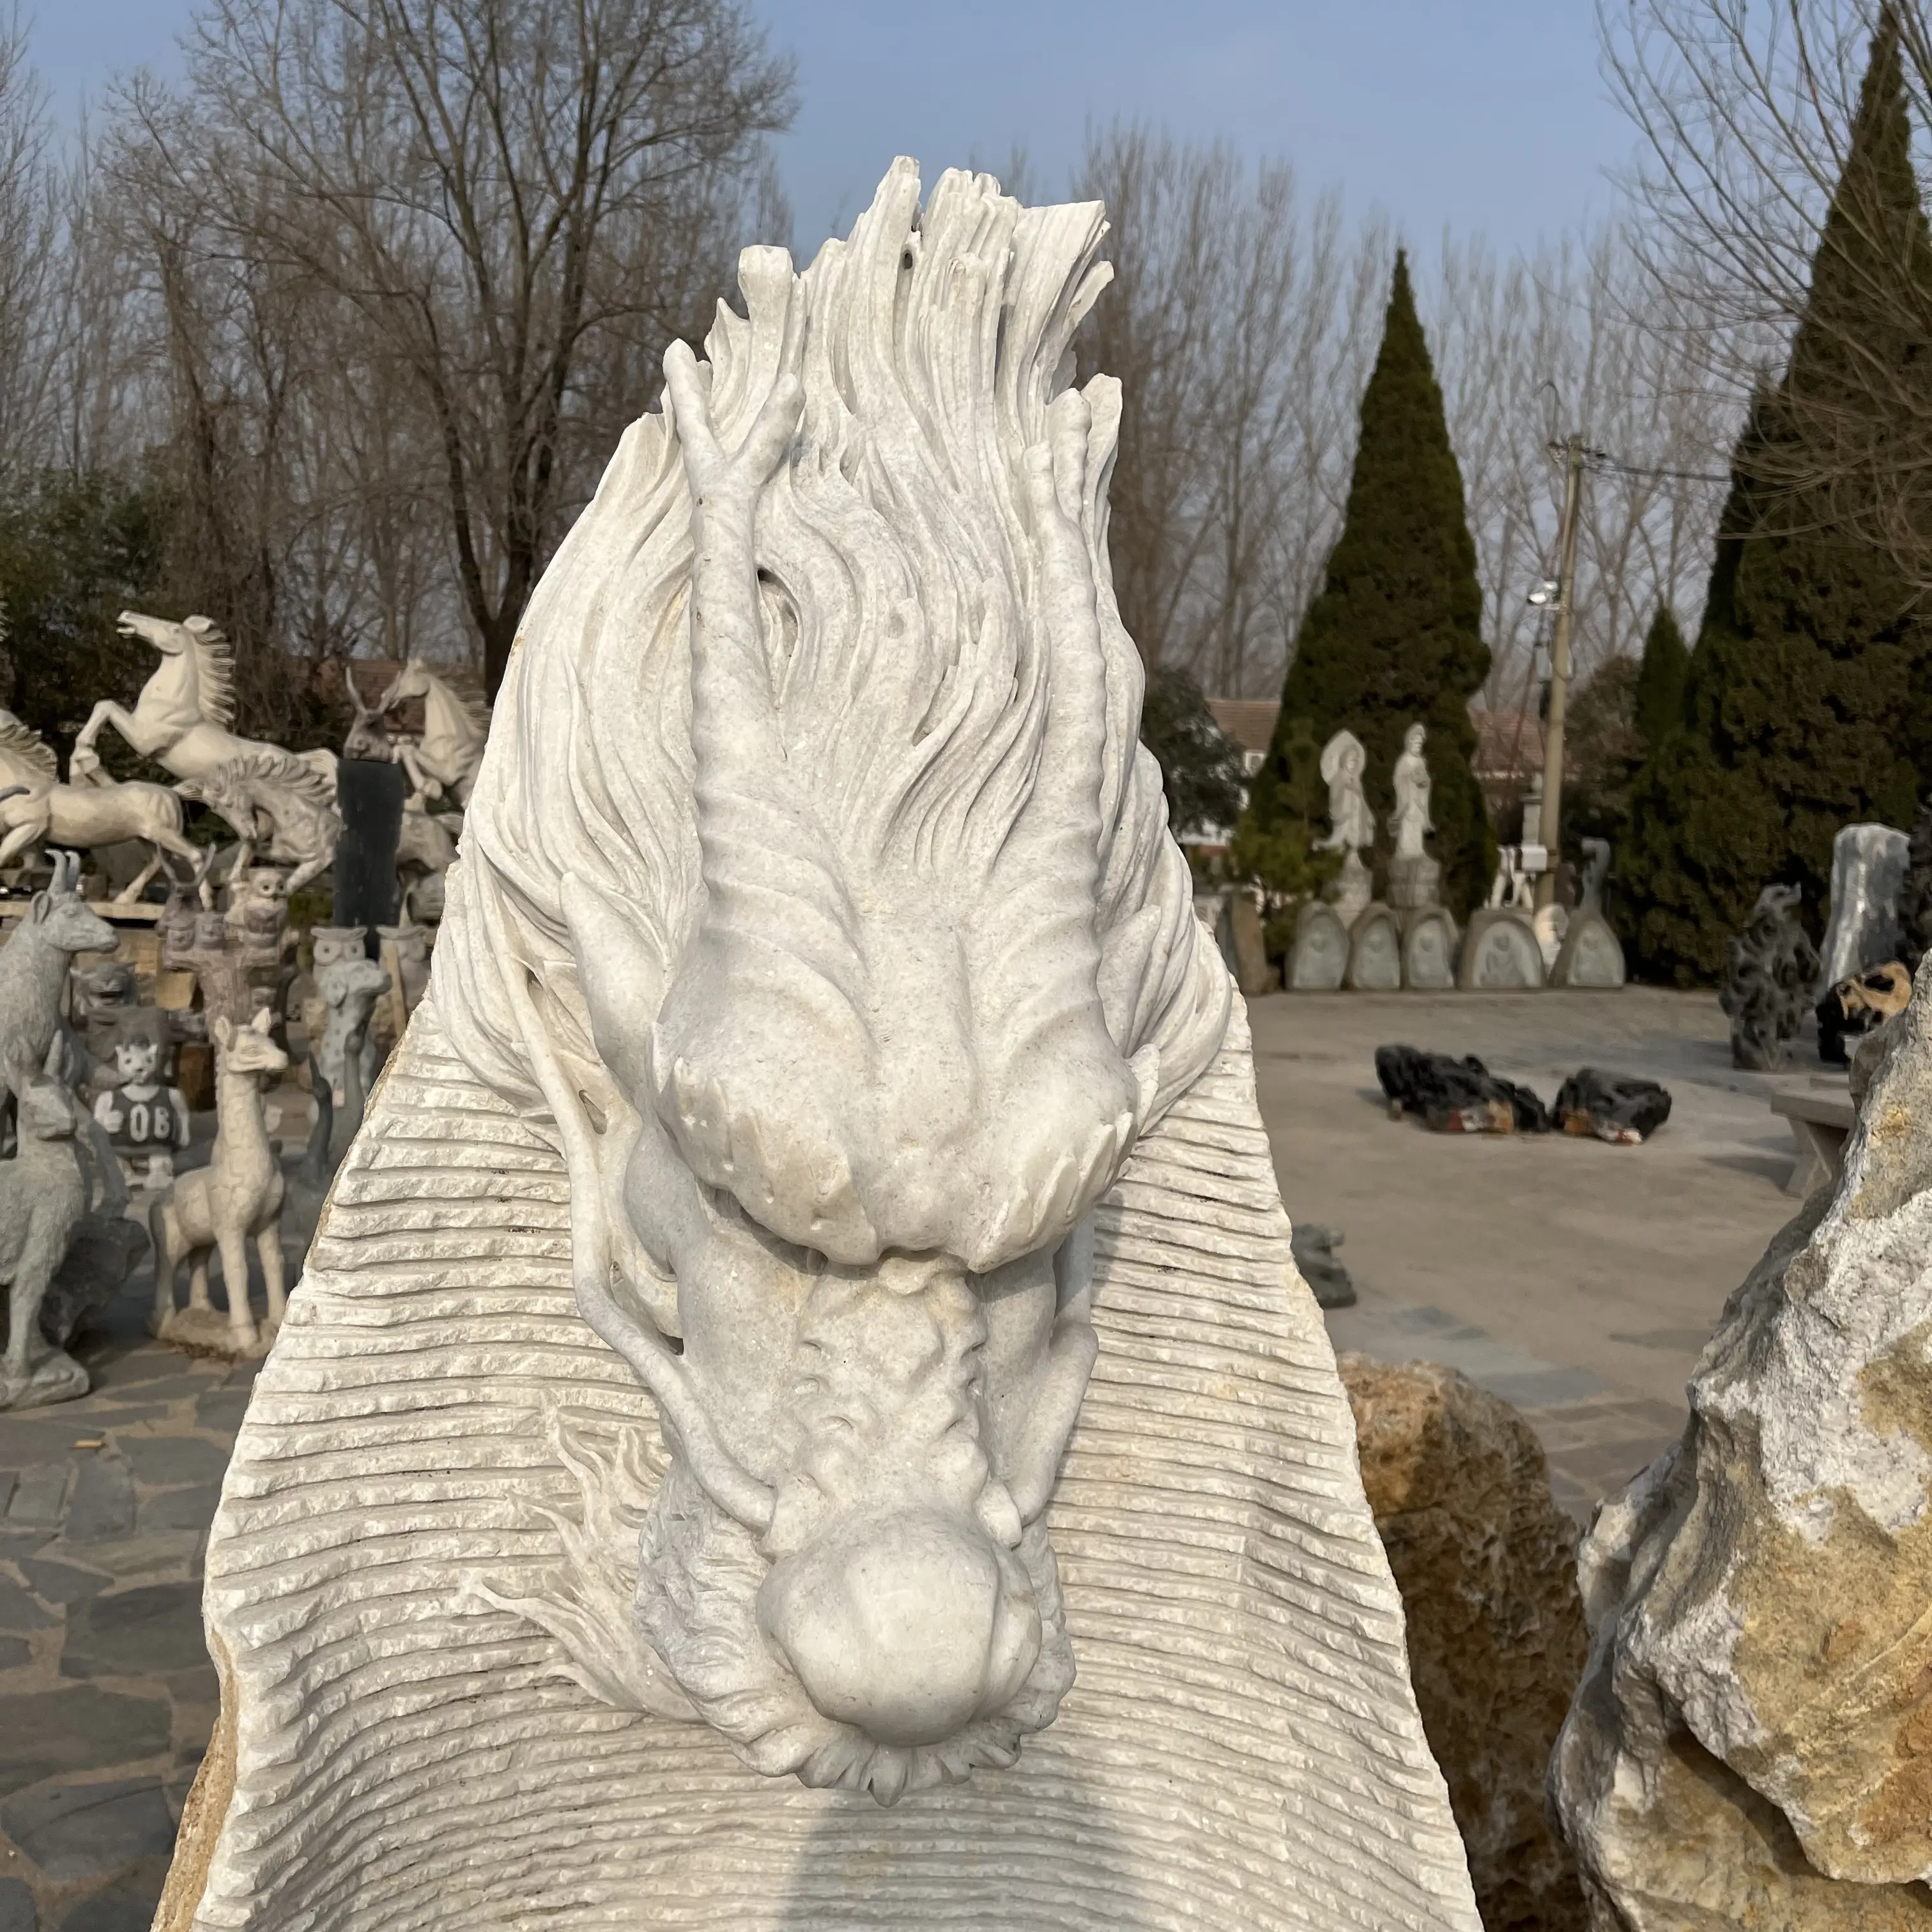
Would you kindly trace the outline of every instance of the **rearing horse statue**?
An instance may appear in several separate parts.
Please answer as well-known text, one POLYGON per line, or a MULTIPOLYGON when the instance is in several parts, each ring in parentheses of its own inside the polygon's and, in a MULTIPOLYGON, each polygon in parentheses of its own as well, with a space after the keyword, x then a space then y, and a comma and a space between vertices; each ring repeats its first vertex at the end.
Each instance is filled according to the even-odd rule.
POLYGON ((379 702, 378 712, 387 712, 404 701, 421 699, 424 704, 424 728, 419 745, 400 741, 396 754, 407 770, 413 790, 433 798, 446 792, 466 807, 474 786, 488 730, 488 715, 484 706, 466 698, 420 658, 409 660, 379 702))
POLYGON ((76 740, 72 767, 78 778, 98 764, 94 742, 103 724, 111 724, 132 749, 159 761, 182 781, 204 780, 236 758, 262 754, 304 765, 325 777, 332 794, 335 782, 335 754, 323 749, 292 754, 271 745, 238 736, 230 729, 235 716, 232 649, 220 630, 205 616, 191 616, 178 622, 130 610, 121 613, 118 627, 122 635, 142 638, 161 654, 163 662, 142 688, 133 712, 110 700, 98 702, 76 740))

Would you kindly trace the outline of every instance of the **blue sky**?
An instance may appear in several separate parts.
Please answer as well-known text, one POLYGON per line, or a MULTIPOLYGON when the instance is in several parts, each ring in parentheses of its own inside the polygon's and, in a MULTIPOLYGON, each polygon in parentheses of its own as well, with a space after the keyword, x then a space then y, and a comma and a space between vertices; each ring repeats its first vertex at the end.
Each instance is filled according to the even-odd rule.
MULTIPOLYGON (((1016 144, 1026 148, 1039 190, 1059 190, 1089 122, 1136 117, 1162 122, 1184 136, 1231 138, 1249 153, 1285 156, 1310 188, 1340 184, 1353 213, 1385 210, 1413 244, 1431 245, 1446 226, 1514 248, 1609 212, 1614 195, 1605 176, 1628 158, 1632 139, 1600 81, 1591 0, 752 0, 755 11, 800 63, 800 113, 778 153, 801 250, 850 221, 896 152, 915 154, 930 179, 943 166, 974 159, 997 168, 1016 144)), ((31 0, 35 59, 65 114, 118 70, 145 63, 167 70, 191 0, 31 0)))

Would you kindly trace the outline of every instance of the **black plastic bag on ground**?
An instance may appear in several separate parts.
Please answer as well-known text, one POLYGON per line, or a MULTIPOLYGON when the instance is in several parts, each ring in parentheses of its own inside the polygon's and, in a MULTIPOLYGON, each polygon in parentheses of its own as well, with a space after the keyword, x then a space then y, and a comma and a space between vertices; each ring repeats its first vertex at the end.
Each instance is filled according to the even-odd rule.
POLYGON ((1491 1074, 1480 1060, 1472 1055, 1460 1060, 1401 1045, 1378 1046, 1374 1055, 1377 1078, 1393 1107, 1416 1114, 1435 1131, 1498 1133, 1548 1132, 1553 1124, 1538 1096, 1528 1089, 1491 1074))
POLYGON ((1659 1083, 1639 1077, 1618 1076, 1586 1066, 1566 1080, 1558 1092, 1553 1110, 1556 1124, 1568 1135, 1593 1137, 1614 1144, 1633 1144, 1646 1139, 1670 1118, 1672 1097, 1659 1083))

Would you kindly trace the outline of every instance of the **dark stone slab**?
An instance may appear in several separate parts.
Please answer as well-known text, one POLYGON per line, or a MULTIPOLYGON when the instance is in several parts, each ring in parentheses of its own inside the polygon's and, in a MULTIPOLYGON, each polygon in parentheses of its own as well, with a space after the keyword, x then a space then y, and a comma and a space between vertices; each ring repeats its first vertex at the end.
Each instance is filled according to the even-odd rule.
POLYGON ((232 1438, 242 1425, 252 1389, 224 1387, 205 1393, 198 1400, 195 1410, 200 1426, 232 1438))
POLYGON ((200 1611, 201 1588, 198 1582, 182 1582, 139 1586, 88 1600, 70 1611, 61 1667, 63 1677, 84 1678, 200 1669, 208 1662, 200 1611))
POLYGON ((0 1826, 48 1879, 60 1883, 104 1878, 143 1858, 166 1856, 172 1851, 176 1828, 158 1777, 105 1783, 47 1784, 18 1793, 0 1806, 0 1826))
POLYGON ((108 1587, 110 1579, 94 1571, 44 1556, 16 1559, 33 1592, 48 1603, 65 1606, 97 1594, 108 1587))
POLYGON ((219 1484, 211 1484, 194 1489, 168 1490, 152 1498, 140 1507, 139 1522, 142 1533, 204 1529, 209 1525, 220 1498, 219 1484))
POLYGON ((334 862, 334 921, 337 926, 371 928, 394 923, 400 889, 394 866, 409 779, 400 764, 364 759, 343 759, 337 766, 337 802, 343 827, 334 862))
POLYGON ((31 1657, 31 1649, 26 1639, 10 1636, 0 1636, 0 1671, 10 1670, 26 1664, 31 1657))
POLYGON ((98 1894, 75 1906, 62 1921, 58 1932, 149 1932, 163 1880, 158 1877, 151 1892, 139 1892, 119 1887, 98 1894))
POLYGON ((0 1798, 46 1779, 118 1766, 164 1755, 170 1746, 171 1714, 166 1701, 109 1692, 92 1684, 77 1684, 52 1690, 27 1693, 0 1700, 0 1798))
POLYGON ((0 1630, 15 1634, 44 1628, 57 1620, 25 1589, 4 1578, 0 1578, 0 1630))
POLYGON ((16 1878, 0 1878, 0 1932, 38 1932, 38 1917, 32 1897, 24 1882, 16 1878))
POLYGON ((52 1526, 58 1522, 70 1472, 69 1466, 64 1462, 33 1464, 19 1470, 18 1482, 8 1508, 8 1525, 52 1526))
POLYGON ((196 1438, 117 1436, 117 1446, 140 1484, 158 1486, 219 1484, 230 1460, 227 1453, 216 1445, 196 1438))
POLYGON ((108 1455, 94 1455, 78 1465, 73 1495, 62 1532, 64 1541, 77 1544, 103 1542, 130 1534, 135 1527, 135 1502, 130 1474, 125 1462, 108 1455))

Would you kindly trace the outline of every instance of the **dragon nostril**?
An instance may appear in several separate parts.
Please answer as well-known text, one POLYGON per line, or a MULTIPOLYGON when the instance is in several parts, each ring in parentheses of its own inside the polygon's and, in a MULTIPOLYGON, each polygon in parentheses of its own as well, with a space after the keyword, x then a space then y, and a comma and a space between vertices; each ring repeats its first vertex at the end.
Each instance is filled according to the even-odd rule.
POLYGON ((878 1743, 906 1747, 940 1743, 1008 1700, 1028 1679, 1040 1654, 1042 1627, 1030 1588, 982 1530, 964 1518, 932 1510, 909 1510, 843 1521, 773 1569, 758 1594, 758 1624, 823 1715, 854 1726, 878 1743))

